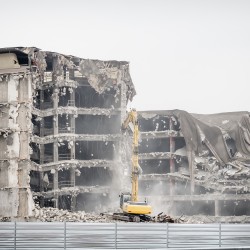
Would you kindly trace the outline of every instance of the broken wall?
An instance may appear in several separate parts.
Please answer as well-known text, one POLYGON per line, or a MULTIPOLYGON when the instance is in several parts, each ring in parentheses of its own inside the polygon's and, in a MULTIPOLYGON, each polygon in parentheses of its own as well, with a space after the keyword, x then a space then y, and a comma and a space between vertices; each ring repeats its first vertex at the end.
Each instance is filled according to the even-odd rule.
POLYGON ((0 75, 0 86, 1 90, 0 101, 0 114, 1 118, 0 129, 0 201, 0 217, 20 217, 31 216, 34 205, 29 184, 30 158, 29 141, 32 128, 30 118, 32 101, 31 78, 30 74, 22 73, 6 74, 3 71, 0 75))

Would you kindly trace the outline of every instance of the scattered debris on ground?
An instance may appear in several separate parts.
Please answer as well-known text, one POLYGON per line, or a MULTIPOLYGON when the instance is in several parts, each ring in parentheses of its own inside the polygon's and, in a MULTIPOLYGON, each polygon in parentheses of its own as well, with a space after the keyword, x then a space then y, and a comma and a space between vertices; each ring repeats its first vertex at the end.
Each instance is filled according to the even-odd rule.
POLYGON ((96 213, 87 213, 83 211, 71 212, 67 210, 59 209, 50 207, 46 207, 40 208, 37 204, 34 213, 35 211, 35 216, 34 216, 37 221, 48 222, 65 222, 63 221, 70 222, 96 222, 101 223, 114 222, 109 218, 96 213))
POLYGON ((162 223, 174 223, 175 221, 173 218, 168 215, 167 215, 162 212, 160 213, 156 216, 152 217, 152 221, 162 223))

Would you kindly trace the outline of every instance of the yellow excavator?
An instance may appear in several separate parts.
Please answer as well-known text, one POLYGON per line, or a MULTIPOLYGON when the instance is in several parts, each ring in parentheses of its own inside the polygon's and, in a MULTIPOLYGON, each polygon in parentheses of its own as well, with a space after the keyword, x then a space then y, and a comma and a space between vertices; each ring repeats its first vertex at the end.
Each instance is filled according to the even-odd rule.
POLYGON ((120 193, 120 206, 123 212, 124 213, 116 213, 113 215, 114 219, 119 219, 119 220, 139 222, 142 221, 147 221, 151 220, 150 214, 152 213, 152 209, 150 205, 148 205, 147 200, 143 201, 138 201, 138 180, 141 169, 139 165, 138 149, 139 139, 139 129, 138 124, 137 113, 135 109, 132 109, 128 114, 127 118, 125 120, 122 125, 122 131, 126 131, 130 125, 132 125, 133 135, 132 158, 132 169, 131 173, 132 191, 131 193, 120 193))

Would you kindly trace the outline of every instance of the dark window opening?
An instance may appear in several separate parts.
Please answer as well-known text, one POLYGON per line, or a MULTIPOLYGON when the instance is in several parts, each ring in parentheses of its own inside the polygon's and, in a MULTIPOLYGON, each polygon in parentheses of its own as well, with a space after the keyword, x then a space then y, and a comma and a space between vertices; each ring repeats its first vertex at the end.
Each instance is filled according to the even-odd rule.
POLYGON ((44 90, 43 91, 44 97, 44 101, 40 100, 40 108, 42 109, 46 109, 53 108, 53 100, 52 96, 53 92, 53 88, 49 88, 44 90))
POLYGON ((110 185, 110 184, 112 181, 112 171, 109 170, 111 169, 105 168, 107 169, 100 167, 95 167, 91 168, 83 168, 79 169, 79 170, 81 174, 80 175, 76 175, 76 186, 94 186, 98 185, 103 186, 110 185))
POLYGON ((169 138, 154 138, 150 139, 143 139, 140 144, 139 147, 139 153, 143 153, 158 152, 169 152, 170 150, 169 138))
POLYGON ((72 115, 64 114, 62 115, 58 115, 58 124, 59 128, 58 129, 59 133, 74 133, 75 129, 71 124, 72 115))
POLYGON ((158 116, 158 115, 153 118, 147 119, 140 117, 139 118, 139 129, 141 132, 154 131, 164 131, 169 130, 169 121, 170 121, 169 117, 162 116, 158 116))
POLYGON ((64 107, 71 106, 75 106, 75 101, 73 100, 71 100, 71 93, 73 90, 72 88, 66 87, 61 87, 63 88, 59 88, 59 101, 58 106, 62 106, 64 107))
POLYGON ((76 205, 76 209, 77 211, 94 212, 92 211, 98 212, 102 212, 107 211, 107 207, 110 205, 110 201, 109 197, 105 194, 101 193, 102 194, 97 194, 91 193, 93 194, 83 193, 85 194, 80 194, 77 196, 76 205))
POLYGON ((54 162, 53 161, 53 150, 54 152, 53 147, 53 143, 48 143, 50 144, 44 144, 44 163, 54 162))
POLYGON ((101 159, 112 160, 114 157, 115 142, 103 141, 77 141, 76 144, 76 151, 75 149, 76 155, 76 159, 81 160, 101 159))
POLYGON ((142 168, 143 174, 166 174, 170 172, 170 168, 169 161, 168 159, 161 160, 157 159, 152 159, 150 160, 140 160, 139 163, 140 167, 142 168))
POLYGON ((71 182, 71 171, 69 170, 64 169, 59 171, 58 172, 58 185, 59 189, 66 187, 73 187, 74 185, 75 184, 71 182))
POLYGON ((31 144, 30 142, 30 146, 32 150, 32 154, 30 155, 30 159, 35 162, 39 164, 40 162, 40 149, 38 144, 32 142, 31 144))
POLYGON ((104 92, 101 94, 97 93, 89 84, 87 85, 78 87, 75 96, 75 103, 76 107, 93 108, 91 107, 104 108, 119 108, 120 106, 120 93, 119 95, 117 94, 115 89, 109 89, 104 92))
POLYGON ((109 134, 120 133, 120 127, 121 125, 120 116, 116 115, 117 116, 112 116, 110 117, 102 115, 95 116, 91 115, 79 115, 76 119, 75 123, 76 125, 76 133, 79 134, 109 134))
POLYGON ((47 116, 49 117, 44 117, 43 124, 44 122, 43 126, 44 126, 43 130, 44 136, 51 135, 53 134, 53 116, 47 116))
POLYGON ((62 160, 70 160, 71 158, 71 152, 70 147, 74 145, 70 145, 74 143, 73 142, 63 141, 58 143, 58 157, 59 161, 62 160))

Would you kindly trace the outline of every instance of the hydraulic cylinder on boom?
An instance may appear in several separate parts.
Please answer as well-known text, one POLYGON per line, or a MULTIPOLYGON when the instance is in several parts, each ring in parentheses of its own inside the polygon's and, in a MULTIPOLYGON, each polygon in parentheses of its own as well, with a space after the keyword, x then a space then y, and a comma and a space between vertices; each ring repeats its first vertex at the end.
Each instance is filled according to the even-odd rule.
POLYGON ((139 158, 138 154, 139 152, 138 148, 139 144, 139 128, 138 124, 137 113, 135 109, 132 109, 128 114, 127 118, 125 120, 122 125, 122 131, 125 132, 131 124, 132 127, 133 135, 132 153, 131 180, 132 186, 131 193, 121 193, 120 198, 120 206, 123 212, 122 214, 114 214, 114 218, 129 221, 134 221, 138 222, 142 220, 143 221, 147 221, 151 219, 150 214, 152 213, 152 209, 150 205, 148 205, 147 200, 142 201, 142 202, 138 200, 138 184, 139 174, 141 173, 141 169, 139 165, 139 158))

